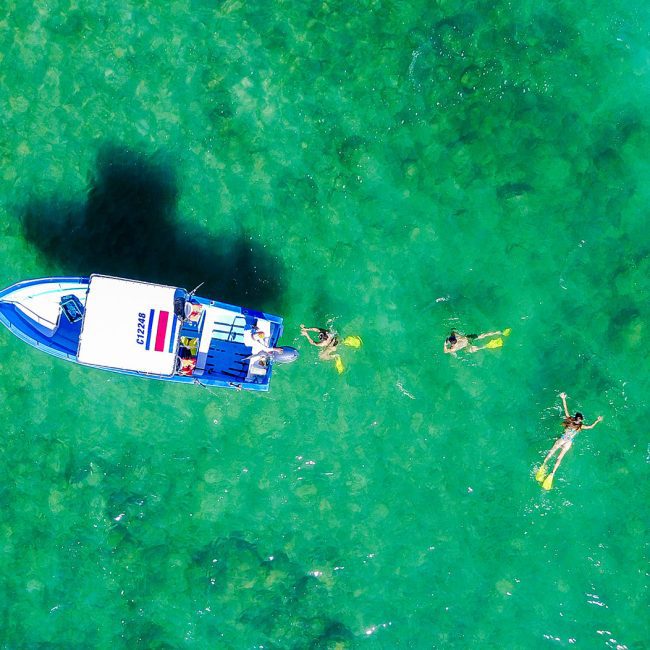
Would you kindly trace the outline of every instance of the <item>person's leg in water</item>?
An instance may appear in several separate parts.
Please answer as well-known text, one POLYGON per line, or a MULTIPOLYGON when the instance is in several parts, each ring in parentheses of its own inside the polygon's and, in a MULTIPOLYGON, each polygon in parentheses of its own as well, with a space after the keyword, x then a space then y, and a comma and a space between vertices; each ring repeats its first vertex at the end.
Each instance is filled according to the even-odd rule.
POLYGON ((488 332, 480 334, 476 336, 475 335, 476 340, 480 340, 489 337, 495 336, 499 336, 503 335, 503 331, 499 330, 498 331, 488 332))
POLYGON ((554 475, 566 454, 572 446, 572 442, 560 439, 555 444, 545 459, 542 465, 536 474, 536 479, 542 483, 542 487, 547 490, 551 489, 553 482, 554 475), (551 456, 560 447, 560 451, 552 471, 547 476, 545 464, 551 456))
POLYGON ((560 465, 564 456, 572 446, 572 442, 568 442, 563 445, 552 471, 549 475, 549 477, 552 477, 560 465))
POLYGON ((319 354, 319 359, 327 361, 334 361, 335 366, 338 373, 341 374, 345 371, 345 367, 341 358, 340 354, 336 351, 338 344, 332 344, 323 349, 319 354))
POLYGON ((547 474, 546 469, 546 464, 559 448, 563 446, 564 441, 560 437, 554 444, 544 459, 539 469, 536 474, 536 479, 539 481, 543 481, 547 474))
POLYGON ((319 357, 323 360, 331 360, 337 356, 335 352, 337 346, 329 346, 324 349, 319 353, 319 357))
MULTIPOLYGON (((470 344, 469 351, 474 352, 484 349, 492 349, 502 347, 504 339, 496 338, 484 345, 479 346, 470 344)), ((470 340, 475 340, 477 341, 485 338, 497 336, 499 337, 504 336, 508 336, 511 330, 507 329, 502 331, 487 332, 477 335, 469 335, 470 340)))

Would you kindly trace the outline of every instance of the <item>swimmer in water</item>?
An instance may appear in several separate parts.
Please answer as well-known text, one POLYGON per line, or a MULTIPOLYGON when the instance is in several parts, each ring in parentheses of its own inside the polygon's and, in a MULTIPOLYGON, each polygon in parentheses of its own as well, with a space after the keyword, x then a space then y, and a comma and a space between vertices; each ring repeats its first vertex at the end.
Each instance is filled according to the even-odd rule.
POLYGON ((565 416, 562 424, 564 431, 562 435, 554 444, 548 453, 536 474, 536 479, 543 483, 543 487, 547 490, 551 488, 554 475, 560 464, 564 456, 572 446, 573 441, 580 431, 594 428, 597 424, 603 420, 602 416, 598 416, 596 420, 590 425, 585 425, 582 413, 578 412, 572 417, 569 412, 566 401, 567 394, 563 392, 560 396, 562 400, 565 416), (546 464, 558 449, 560 451, 554 467, 550 474, 546 475, 546 464))
POLYGON ((320 348, 319 357, 322 360, 330 360, 334 359, 339 355, 335 352, 339 342, 337 334, 331 330, 322 328, 313 327, 307 328, 301 323, 300 328, 301 334, 308 340, 310 344, 320 348), (317 332, 317 341, 313 340, 308 332, 317 332))
POLYGON ((489 343, 483 346, 476 346, 471 341, 479 340, 490 337, 499 336, 506 336, 510 333, 507 330, 490 332, 477 335, 473 334, 465 335, 453 330, 450 335, 444 342, 443 349, 444 353, 448 353, 455 354, 459 351, 464 349, 472 353, 482 349, 496 347, 494 344, 489 343))

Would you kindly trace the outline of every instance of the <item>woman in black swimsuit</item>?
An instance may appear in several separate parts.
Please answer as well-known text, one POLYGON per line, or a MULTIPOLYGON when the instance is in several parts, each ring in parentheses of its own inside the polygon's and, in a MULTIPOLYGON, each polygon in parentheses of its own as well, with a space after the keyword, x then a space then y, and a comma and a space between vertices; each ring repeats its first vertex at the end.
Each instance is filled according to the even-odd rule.
POLYGON ((472 342, 489 337, 500 336, 508 336, 509 330, 489 332, 477 335, 473 334, 465 335, 453 330, 450 335, 445 341, 443 347, 444 352, 453 354, 465 348, 468 352, 474 352, 489 347, 495 347, 494 343, 481 346, 475 346, 472 342))
POLYGON ((300 326, 301 333, 309 342, 312 345, 320 348, 319 354, 319 358, 323 360, 330 360, 335 358, 336 354, 335 352, 339 342, 338 336, 331 330, 315 327, 306 328, 302 323, 300 326), (316 332, 318 340, 316 341, 311 338, 309 332, 316 332))

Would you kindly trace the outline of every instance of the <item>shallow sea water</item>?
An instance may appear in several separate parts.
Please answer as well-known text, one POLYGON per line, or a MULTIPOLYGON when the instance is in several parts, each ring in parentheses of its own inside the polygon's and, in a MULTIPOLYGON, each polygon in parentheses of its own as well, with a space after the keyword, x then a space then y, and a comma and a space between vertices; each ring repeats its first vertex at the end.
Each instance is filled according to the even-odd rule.
POLYGON ((648 646, 648 369, 645 352, 649 298, 650 15, 647 6, 629 2, 571 3, 363 2, 246 3, 242 2, 97 3, 4 1, 0 13, 0 229, 0 284, 49 275, 101 272, 193 287, 205 281, 200 293, 284 316, 285 343, 302 349, 299 363, 276 368, 270 394, 258 395, 167 385, 76 367, 27 347, 7 331, 0 332, 0 476, 0 647, 5 648, 546 648, 640 648, 648 646), (560 432, 560 391, 569 393, 569 407, 605 422, 580 435, 547 493, 534 480, 535 469, 560 432), (319 360, 297 334, 302 322, 362 336, 362 349, 343 348, 344 375, 319 360), (454 358, 442 354, 442 342, 452 326, 466 332, 513 328, 503 348, 454 358))

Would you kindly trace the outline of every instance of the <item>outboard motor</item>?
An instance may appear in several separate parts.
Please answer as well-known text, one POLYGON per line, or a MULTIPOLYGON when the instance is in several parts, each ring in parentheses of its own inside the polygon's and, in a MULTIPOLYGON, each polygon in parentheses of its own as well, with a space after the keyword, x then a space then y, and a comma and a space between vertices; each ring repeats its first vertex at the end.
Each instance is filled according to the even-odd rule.
POLYGON ((187 292, 180 288, 176 290, 174 298, 174 312, 176 316, 182 320, 185 320, 186 317, 185 312, 186 303, 188 296, 187 292))
POLYGON ((280 348, 281 351, 278 352, 274 351, 270 353, 272 360, 277 363, 283 364, 290 363, 296 360, 299 356, 299 350, 289 346, 285 346, 280 348))

